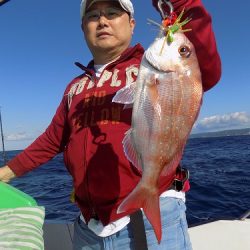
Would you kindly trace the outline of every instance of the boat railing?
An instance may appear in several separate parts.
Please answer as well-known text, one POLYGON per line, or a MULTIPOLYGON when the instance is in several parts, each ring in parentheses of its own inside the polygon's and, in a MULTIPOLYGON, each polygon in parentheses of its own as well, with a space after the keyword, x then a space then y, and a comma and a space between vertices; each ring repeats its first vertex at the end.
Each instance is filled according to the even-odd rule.
POLYGON ((2 151, 4 166, 7 162, 7 157, 5 149, 4 138, 3 130, 2 121, 1 110, 1 106, 0 108, 0 131, 1 135, 2 147, 2 151))
POLYGON ((250 217, 250 208, 249 210, 242 214, 242 216, 240 216, 239 220, 244 220, 250 217))

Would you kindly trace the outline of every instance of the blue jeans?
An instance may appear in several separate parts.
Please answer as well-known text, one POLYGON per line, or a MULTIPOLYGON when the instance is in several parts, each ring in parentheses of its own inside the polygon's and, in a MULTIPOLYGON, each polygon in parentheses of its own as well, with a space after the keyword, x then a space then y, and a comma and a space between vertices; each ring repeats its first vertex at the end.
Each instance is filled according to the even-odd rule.
MULTIPOLYGON (((144 215, 144 222, 147 240, 148 248, 150 250, 191 250, 192 248, 187 230, 187 225, 185 212, 186 208, 185 204, 182 200, 174 198, 169 197, 160 198, 161 215, 162 223, 162 239, 159 245, 158 243, 153 230, 150 224, 144 215)), ((73 240, 74 250, 134 250, 134 241, 132 229, 130 223, 120 231, 115 234, 107 237, 100 237, 98 236, 90 230, 88 228, 78 217, 75 223, 74 238, 73 240)))

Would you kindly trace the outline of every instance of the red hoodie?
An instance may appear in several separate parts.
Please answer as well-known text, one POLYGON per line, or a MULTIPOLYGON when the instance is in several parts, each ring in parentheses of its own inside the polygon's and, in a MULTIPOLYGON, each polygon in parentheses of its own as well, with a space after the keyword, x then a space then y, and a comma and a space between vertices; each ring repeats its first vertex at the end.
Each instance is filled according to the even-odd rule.
MULTIPOLYGON (((104 225, 125 215, 116 213, 117 208, 126 196, 132 191, 139 181, 141 176, 137 169, 130 164, 123 152, 122 142, 125 132, 130 128, 132 109, 123 109, 123 105, 111 102, 114 95, 120 88, 135 81, 138 74, 138 70, 144 50, 140 45, 127 49, 118 60, 108 65, 97 80, 93 69, 93 61, 86 67, 79 65, 86 72, 74 79, 67 87, 56 113, 46 131, 40 136, 27 148, 7 164, 18 177, 46 162, 59 153, 63 152, 66 167, 73 178, 76 201, 86 221, 97 215, 104 225)), ((211 18, 205 10, 200 1, 179 1, 173 1, 177 13, 183 8, 182 3, 186 3, 187 12, 193 13, 192 20, 189 25, 192 29, 188 36, 196 48, 202 73, 204 91, 210 89, 220 79, 220 60, 211 26, 211 18)), ((160 182, 160 192, 164 191, 169 187, 169 183, 164 183, 163 178, 160 182)))

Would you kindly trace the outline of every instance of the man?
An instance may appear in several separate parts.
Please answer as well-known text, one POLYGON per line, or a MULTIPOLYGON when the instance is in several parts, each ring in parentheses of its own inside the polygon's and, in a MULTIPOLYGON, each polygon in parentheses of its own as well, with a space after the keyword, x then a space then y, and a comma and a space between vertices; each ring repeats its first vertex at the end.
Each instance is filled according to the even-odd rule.
MULTIPOLYGON (((128 0, 98 1, 82 0, 81 6, 82 28, 88 46, 93 56, 92 60, 87 67, 77 64, 85 72, 77 77, 67 86, 61 102, 51 123, 44 133, 39 137, 27 148, 0 170, 0 180, 8 181, 15 176, 20 176, 53 158, 57 153, 64 152, 65 164, 74 181, 75 200, 81 211, 81 216, 75 221, 74 249, 134 249, 134 238, 131 228, 130 217, 128 213, 117 214, 117 207, 134 188, 139 181, 141 176, 137 169, 128 161, 123 152, 122 140, 131 123, 131 109, 124 109, 123 105, 112 103, 112 98, 119 89, 135 81, 144 50, 139 44, 133 47, 129 47, 135 25, 133 4, 128 0)), ((192 20, 188 26, 193 29, 188 36, 195 45, 202 73, 203 87, 205 91, 211 88, 220 79, 220 59, 218 55, 212 30, 210 17, 199 0, 171 0, 176 12, 179 13, 185 7, 188 14, 192 13, 192 20), (195 32, 199 30, 199 35, 195 32)), ((144 221, 148 246, 149 249, 191 249, 191 244, 187 232, 187 225, 185 215, 185 188, 180 192, 163 185, 160 189, 161 193, 160 201, 163 231, 162 241, 159 246, 152 228, 144 215, 144 221)), ((157 1, 153 1, 154 6, 157 6, 157 1)))

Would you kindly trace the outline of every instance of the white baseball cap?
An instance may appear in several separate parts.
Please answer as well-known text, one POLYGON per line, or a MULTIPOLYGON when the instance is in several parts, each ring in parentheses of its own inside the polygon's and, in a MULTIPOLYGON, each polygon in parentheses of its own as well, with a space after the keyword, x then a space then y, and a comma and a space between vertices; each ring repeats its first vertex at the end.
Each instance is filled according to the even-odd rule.
POLYGON ((88 7, 88 8, 92 5, 97 2, 104 1, 114 1, 119 2, 119 3, 124 10, 129 13, 132 18, 134 15, 134 10, 132 2, 129 0, 91 0, 82 0, 80 6, 80 14, 82 19, 85 14, 87 9, 86 7, 88 7), (86 6, 87 4, 88 1, 88 6, 86 6))

